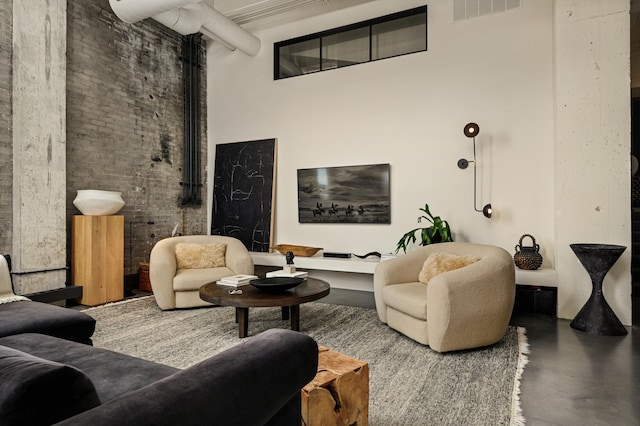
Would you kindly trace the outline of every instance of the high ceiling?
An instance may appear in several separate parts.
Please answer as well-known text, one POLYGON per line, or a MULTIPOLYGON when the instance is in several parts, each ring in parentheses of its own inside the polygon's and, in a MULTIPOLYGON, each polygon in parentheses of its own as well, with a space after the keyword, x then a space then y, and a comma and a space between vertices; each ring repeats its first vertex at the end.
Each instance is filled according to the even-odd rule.
POLYGON ((368 2, 373 0, 203 0, 208 4, 237 23, 250 30, 256 30, 286 23, 368 2))

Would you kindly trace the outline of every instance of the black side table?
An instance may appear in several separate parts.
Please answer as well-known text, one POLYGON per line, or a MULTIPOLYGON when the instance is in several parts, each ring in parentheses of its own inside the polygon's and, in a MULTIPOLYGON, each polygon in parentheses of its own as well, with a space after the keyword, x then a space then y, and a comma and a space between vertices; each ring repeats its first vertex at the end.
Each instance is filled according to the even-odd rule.
POLYGON ((592 334, 613 336, 626 335, 627 331, 606 301, 602 290, 604 278, 625 250, 625 246, 606 244, 570 244, 571 248, 582 264, 591 278, 593 288, 589 299, 570 324, 572 328, 592 334))

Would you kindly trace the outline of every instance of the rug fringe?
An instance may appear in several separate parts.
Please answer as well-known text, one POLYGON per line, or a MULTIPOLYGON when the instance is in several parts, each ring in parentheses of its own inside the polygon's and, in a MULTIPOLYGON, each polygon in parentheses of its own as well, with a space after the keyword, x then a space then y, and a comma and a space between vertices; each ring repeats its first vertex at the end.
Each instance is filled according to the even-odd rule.
POLYGON ((522 410, 520 398, 521 390, 520 388, 522 375, 525 367, 528 362, 528 355, 530 351, 528 340, 526 334, 526 329, 523 327, 517 327, 518 336, 519 352, 518 360, 512 395, 512 411, 510 425, 513 426, 524 426, 526 422, 522 410))
POLYGON ((82 311, 88 311, 96 309, 105 307, 112 306, 129 303, 132 302, 142 300, 153 297, 153 295, 149 295, 147 296, 135 297, 115 302, 112 302, 88 308, 82 311))

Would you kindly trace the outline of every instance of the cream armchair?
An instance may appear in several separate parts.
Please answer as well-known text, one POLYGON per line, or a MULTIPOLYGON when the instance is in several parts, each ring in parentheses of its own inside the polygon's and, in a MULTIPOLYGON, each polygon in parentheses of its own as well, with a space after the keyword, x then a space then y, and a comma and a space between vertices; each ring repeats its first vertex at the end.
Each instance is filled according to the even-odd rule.
POLYGON ((151 251, 149 266, 149 276, 152 289, 158 306, 164 310, 205 306, 211 306, 208 302, 201 300, 199 296, 199 288, 206 283, 218 280, 223 277, 239 274, 253 274, 254 268, 252 259, 247 249, 241 241, 232 237, 218 236, 196 235, 198 236, 184 236, 167 238, 159 241, 151 251), (226 244, 225 258, 223 267, 199 269, 178 269, 178 265, 175 252, 177 243, 213 244, 218 243, 226 244))
POLYGON ((502 248, 479 244, 451 242, 434 244, 418 248, 400 257, 381 262, 374 271, 374 295, 377 312, 382 322, 418 342, 429 346, 438 353, 484 346, 498 342, 505 334, 513 308, 515 296, 515 268, 511 255, 502 248), (419 281, 418 277, 425 261, 431 254, 440 251, 459 256, 473 256, 480 260, 462 268, 445 272, 431 279, 427 285, 419 281))
POLYGON ((25 301, 30 300, 23 296, 15 295, 13 291, 10 272, 9 265, 4 255, 0 255, 0 304, 4 303, 8 303, 16 301, 25 301))

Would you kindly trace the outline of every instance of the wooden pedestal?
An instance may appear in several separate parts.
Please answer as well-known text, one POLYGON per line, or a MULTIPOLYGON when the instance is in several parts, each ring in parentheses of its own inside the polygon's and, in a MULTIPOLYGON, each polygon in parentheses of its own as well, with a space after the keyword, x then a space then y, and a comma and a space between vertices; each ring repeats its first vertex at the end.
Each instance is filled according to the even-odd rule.
POLYGON ((83 295, 79 302, 84 305, 93 306, 123 299, 124 295, 124 216, 87 216, 77 215, 72 217, 72 283, 83 287, 83 295))
POLYGON ((366 362, 358 360, 324 347, 320 346, 318 372, 314 379, 302 389, 302 424, 306 426, 320 426, 347 425, 368 426, 369 388, 369 368, 366 362))

